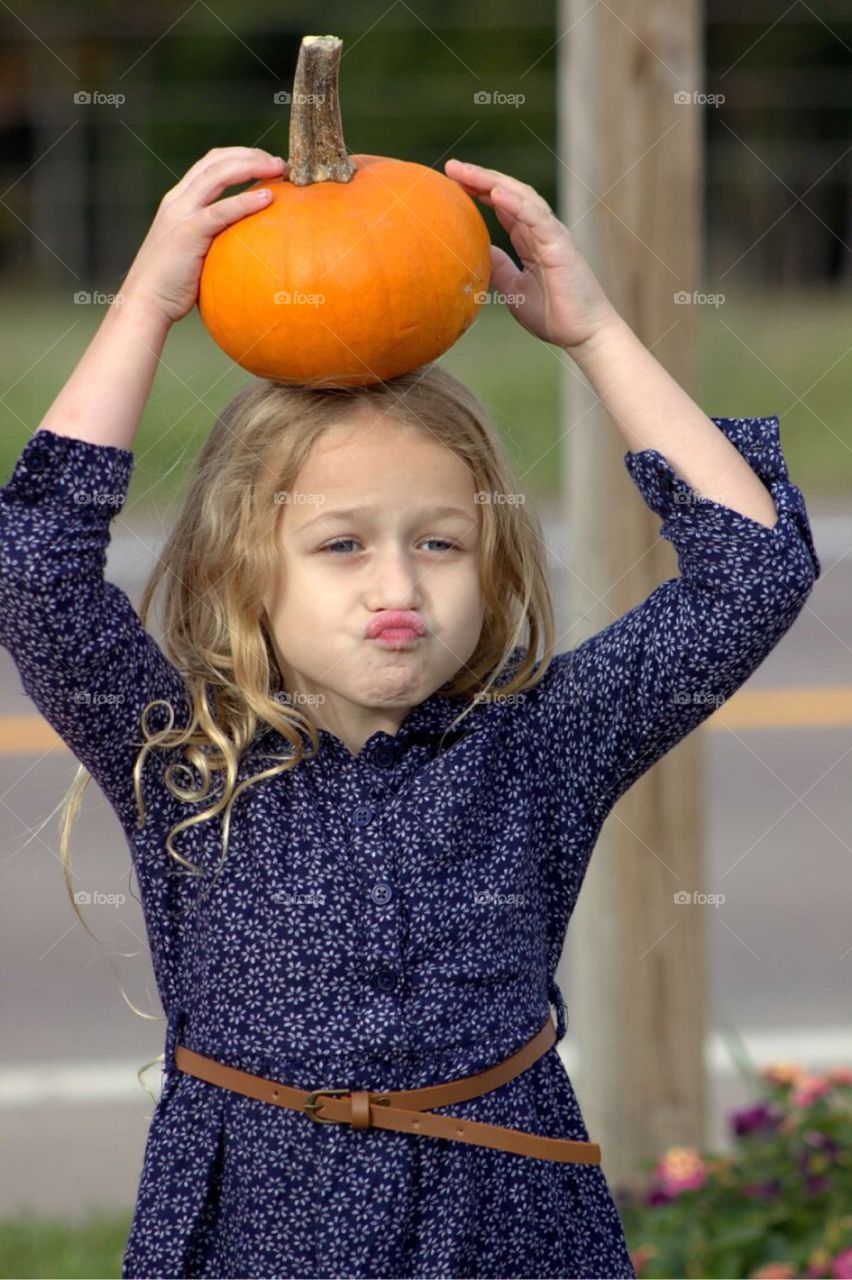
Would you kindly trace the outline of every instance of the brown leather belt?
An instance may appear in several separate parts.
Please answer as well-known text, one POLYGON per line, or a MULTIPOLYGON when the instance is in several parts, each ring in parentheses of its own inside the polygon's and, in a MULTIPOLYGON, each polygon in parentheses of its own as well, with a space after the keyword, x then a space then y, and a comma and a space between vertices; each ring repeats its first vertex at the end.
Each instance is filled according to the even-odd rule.
POLYGON ((550 1016, 538 1033, 510 1057, 484 1071, 434 1086, 382 1093, 346 1088, 320 1088, 309 1092, 226 1065, 178 1044, 173 1057, 178 1070, 251 1098, 306 1113, 319 1123, 349 1123, 355 1129, 377 1128, 451 1139, 547 1160, 595 1164, 601 1162, 601 1149, 598 1143, 548 1137, 458 1117, 430 1114, 428 1109, 465 1101, 490 1091, 511 1080, 540 1058, 556 1041, 556 1030, 550 1016))

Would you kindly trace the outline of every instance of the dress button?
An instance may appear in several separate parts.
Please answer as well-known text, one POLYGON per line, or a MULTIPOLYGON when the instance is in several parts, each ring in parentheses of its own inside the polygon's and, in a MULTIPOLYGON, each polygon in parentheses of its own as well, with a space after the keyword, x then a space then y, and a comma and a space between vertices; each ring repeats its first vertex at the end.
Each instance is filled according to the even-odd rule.
POLYGON ((363 805, 356 807, 353 813, 353 821, 356 826, 365 826, 370 822, 374 814, 374 810, 372 806, 368 805, 363 805))
POLYGON ((37 440, 33 445, 29 452, 26 461, 27 468, 32 471, 41 471, 45 466, 47 462, 46 452, 43 443, 37 440))
POLYGON ((373 887, 371 891, 371 898, 378 904, 383 904, 388 902, 392 896, 392 890, 390 885, 385 882, 377 882, 373 887))
POLYGON ((374 762, 378 767, 387 768, 393 764, 395 757, 395 752, 393 746, 389 743, 381 742, 376 745, 373 757, 374 762))
POLYGON ((388 970, 384 970, 379 973, 377 977, 377 981, 378 985, 382 990, 389 991, 393 989, 396 982, 396 978, 394 973, 388 970))

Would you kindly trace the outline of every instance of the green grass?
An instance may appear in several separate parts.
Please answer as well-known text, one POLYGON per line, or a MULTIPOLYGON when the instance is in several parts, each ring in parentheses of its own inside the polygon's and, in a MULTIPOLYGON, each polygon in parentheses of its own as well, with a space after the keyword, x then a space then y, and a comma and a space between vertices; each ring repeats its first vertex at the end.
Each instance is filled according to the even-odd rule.
POLYGON ((124 1251, 129 1233, 132 1211, 119 1213, 94 1212, 77 1224, 27 1213, 0 1223, 0 1275, 7 1277, 50 1277, 59 1280, 78 1277, 94 1279, 120 1277, 124 1251))
POLYGON ((728 301, 720 308, 702 307, 702 351, 703 377, 699 403, 712 416, 744 416, 778 414, 781 422, 781 439, 792 480, 809 494, 850 494, 852 490, 852 348, 848 339, 852 325, 852 297, 850 291, 795 293, 787 289, 775 296, 767 295, 745 302, 728 301))
MULTIPOLYGON (((702 382, 696 398, 708 414, 735 416, 779 414, 782 426, 782 441, 794 481, 808 493, 848 493, 852 487, 852 365, 847 336, 852 329, 851 295, 785 293, 727 302, 721 307, 702 306, 700 316, 702 382)), ((526 333, 501 306, 489 304, 443 362, 489 405, 508 443, 524 485, 532 494, 554 496, 558 489, 559 377, 566 355, 526 333)), ((182 490, 190 462, 218 413, 249 375, 229 361, 209 337, 195 310, 171 331, 135 444, 136 461, 131 489, 133 502, 166 501, 182 490)), ((74 305, 70 294, 50 297, 5 291, 0 297, 7 318, 6 339, 0 352, 0 393, 5 409, 5 429, 0 438, 0 475, 5 482, 19 453, 83 353, 102 316, 103 307, 74 305)))

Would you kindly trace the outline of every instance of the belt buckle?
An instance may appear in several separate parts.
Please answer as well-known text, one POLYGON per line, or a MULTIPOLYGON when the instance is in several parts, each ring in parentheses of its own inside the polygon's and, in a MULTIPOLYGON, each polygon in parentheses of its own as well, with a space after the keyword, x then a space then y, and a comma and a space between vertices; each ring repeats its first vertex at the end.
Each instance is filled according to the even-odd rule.
POLYGON ((312 1119, 318 1122, 329 1123, 343 1123, 344 1121, 336 1120, 318 1115, 319 1104, 316 1099, 321 1095, 343 1095, 351 1093, 350 1088, 320 1088, 310 1093, 304 1104, 304 1110, 309 1113, 312 1119))
MULTIPOLYGON (((310 1092, 304 1103, 304 1109, 316 1122, 327 1123, 348 1123, 345 1119, 335 1119, 318 1114, 320 1104, 317 1100, 320 1095, 333 1096, 348 1095, 352 1092, 351 1088, 321 1088, 310 1092)), ((370 1094, 372 1102, 382 1105, 390 1105, 390 1097, 370 1094)))

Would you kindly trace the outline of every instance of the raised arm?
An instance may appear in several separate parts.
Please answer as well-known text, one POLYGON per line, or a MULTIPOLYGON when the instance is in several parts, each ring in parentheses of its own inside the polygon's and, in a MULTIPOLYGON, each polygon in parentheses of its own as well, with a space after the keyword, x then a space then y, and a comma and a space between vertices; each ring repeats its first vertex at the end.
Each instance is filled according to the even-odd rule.
MULTIPOLYGON (((142 740, 140 714, 149 701, 166 698, 175 709, 175 723, 183 722, 187 708, 183 678, 141 622, 125 593, 103 578, 111 522, 124 504, 133 464, 133 442, 169 327, 194 306, 205 251, 217 230, 258 207, 258 199, 242 194, 209 204, 225 188, 260 173, 281 175, 281 163, 248 147, 207 153, 165 197, 120 293, 74 371, 23 450, 7 483, 0 490, 0 640, 13 658, 26 694, 101 787, 127 829, 137 821, 132 771, 142 740)), ((165 709, 157 708, 149 717, 152 728, 167 724, 165 709)))
POLYGON ((509 308, 525 329, 568 352, 588 378, 629 447, 624 461, 649 506, 663 518, 661 532, 677 549, 681 576, 663 583, 641 603, 572 651, 556 655, 529 704, 556 776, 556 825, 562 835, 593 810, 601 820, 627 787, 743 684, 791 626, 821 572, 802 494, 789 478, 781 448, 778 418, 708 418, 649 352, 615 310, 563 225, 536 190, 503 173, 448 160, 447 174, 495 210, 524 266, 520 269, 502 249, 492 246, 492 284, 510 299, 509 308))
POLYGON ((176 186, 164 195, 155 217, 120 290, 83 357, 39 425, 59 435, 130 450, 149 395, 165 339, 172 324, 187 314, 196 303, 203 261, 212 240, 221 229, 264 206, 268 200, 250 191, 220 200, 222 190, 257 175, 282 177, 286 167, 282 160, 254 148, 233 147, 212 150, 188 170, 176 186))
POLYGON ((676 548, 681 576, 664 581, 643 601, 571 651, 556 655, 542 682, 543 730, 555 769, 561 772, 563 813, 582 814, 595 808, 602 819, 622 794, 658 760, 715 711, 748 679, 792 626, 819 576, 820 566, 801 490, 790 480, 780 442, 778 417, 708 420, 746 462, 778 512, 772 528, 718 502, 700 497, 656 449, 626 453, 624 463, 646 502, 662 518, 661 532, 676 548))

